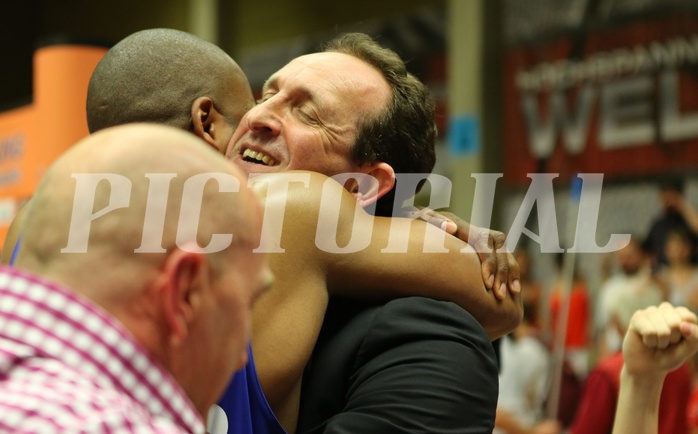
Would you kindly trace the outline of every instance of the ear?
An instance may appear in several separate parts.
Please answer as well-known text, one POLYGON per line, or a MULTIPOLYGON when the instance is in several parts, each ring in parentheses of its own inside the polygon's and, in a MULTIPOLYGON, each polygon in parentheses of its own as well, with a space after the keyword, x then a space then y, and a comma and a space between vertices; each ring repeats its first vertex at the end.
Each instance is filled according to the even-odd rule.
POLYGON ((210 97, 202 96, 195 99, 191 108, 192 126, 193 132, 216 150, 222 152, 218 143, 219 123, 223 118, 216 109, 213 101, 210 97))
POLYGON ((165 318, 170 332, 170 341, 175 345, 179 345, 188 335, 191 323, 199 313, 201 305, 201 291, 206 282, 207 272, 206 261, 202 254, 185 251, 176 248, 167 255, 163 269, 164 281, 161 292, 165 318))
POLYGON ((365 207, 375 202, 391 190, 395 183, 395 174, 392 166, 384 162, 380 162, 370 165, 365 172, 378 182, 365 182, 359 183, 354 181, 347 186, 348 190, 352 193, 361 207, 365 207))

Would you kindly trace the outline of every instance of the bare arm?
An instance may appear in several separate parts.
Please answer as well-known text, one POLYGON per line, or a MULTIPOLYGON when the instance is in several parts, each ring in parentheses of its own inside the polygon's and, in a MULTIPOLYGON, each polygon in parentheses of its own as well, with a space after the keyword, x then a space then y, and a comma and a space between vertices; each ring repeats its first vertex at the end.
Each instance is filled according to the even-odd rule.
POLYGON ((252 345, 261 383, 267 399, 287 430, 292 431, 297 413, 297 399, 302 372, 309 358, 321 327, 329 296, 328 287, 337 293, 371 299, 386 299, 410 295, 422 295, 436 299, 453 301, 466 308, 486 329, 490 337, 500 336, 517 326, 522 313, 520 297, 512 296, 500 301, 485 289, 481 275, 480 264, 476 254, 460 252, 467 244, 434 228, 422 221, 403 220, 394 233, 395 239, 408 241, 406 252, 382 253, 389 242, 392 219, 374 219, 359 207, 353 197, 340 185, 322 175, 308 172, 289 172, 275 175, 269 182, 257 182, 254 187, 265 199, 265 217, 283 215, 283 221, 265 223, 267 240, 266 249, 276 280, 272 288, 263 295, 254 308, 252 345), (422 253, 427 226, 443 238, 448 251, 441 253, 422 253), (370 229, 371 233, 365 246, 343 253, 336 252, 370 229), (307 185, 303 182, 291 182, 286 189, 274 190, 273 183, 280 179, 279 175, 307 179, 307 185))
POLYGON ((681 365, 698 349, 698 328, 695 315, 683 307, 676 308, 668 303, 663 303, 658 307, 652 307, 636 312, 633 316, 623 344, 623 354, 625 363, 621 375, 621 384, 613 431, 613 434, 657 434, 659 405, 663 383, 667 374, 681 365))
POLYGON ((310 233, 296 226, 292 232, 296 234, 303 233, 302 238, 294 236, 295 242, 302 243, 314 239, 315 256, 326 273, 330 292, 348 296, 376 299, 416 295, 454 302, 470 312, 480 323, 493 339, 510 332, 518 325, 522 312, 517 293, 498 301, 486 288, 478 255, 467 243, 420 220, 372 217, 359 207, 353 197, 340 185, 322 175, 312 173, 309 188, 297 192, 299 196, 290 196, 286 208, 288 221, 301 221, 312 222, 310 233), (319 206, 312 206, 318 195, 324 196, 319 206), (327 198, 342 198, 333 202, 327 198))

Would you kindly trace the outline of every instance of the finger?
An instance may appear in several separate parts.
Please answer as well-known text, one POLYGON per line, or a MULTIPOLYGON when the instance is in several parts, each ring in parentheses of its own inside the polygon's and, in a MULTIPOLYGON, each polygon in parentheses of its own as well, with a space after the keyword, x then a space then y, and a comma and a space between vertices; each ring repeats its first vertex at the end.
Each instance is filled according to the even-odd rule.
POLYGON ((689 322, 694 324, 698 324, 698 318, 694 312, 683 306, 678 306, 680 307, 676 307, 676 311, 683 321, 689 322))
POLYGON ((506 235, 502 232, 493 230, 489 230, 489 235, 491 242, 489 243, 492 248, 496 249, 500 249, 504 248, 506 240, 506 235))
MULTIPOLYGON (((492 290, 494 286, 496 270, 497 270, 496 257, 495 255, 489 255, 479 254, 482 265, 483 282, 488 290, 492 290)), ((501 299, 496 291, 494 291, 498 299, 501 299)))
POLYGON ((508 264, 508 274, 509 290, 514 294, 518 294, 521 292, 520 277, 520 267, 513 254, 506 249, 506 260, 508 264))
POLYGON ((445 218, 452 222, 455 225, 456 229, 453 235, 471 245, 476 251, 481 252, 476 246, 477 242, 472 242, 472 240, 477 240, 477 235, 474 239, 471 235, 471 230, 474 230, 476 236, 478 233, 480 228, 471 225, 466 221, 454 214, 449 212, 442 212, 438 213, 441 217, 445 218))
POLYGON ((656 307, 650 307, 650 308, 640 311, 634 313, 631 319, 629 328, 627 333, 636 333, 645 346, 649 348, 656 348, 657 344, 657 339, 653 322, 648 317, 652 309, 656 309, 656 307))
POLYGON ((422 208, 419 213, 419 217, 429 223, 451 234, 455 234, 458 228, 457 224, 452 220, 443 214, 428 208, 422 208))
POLYGON ((688 322, 682 322, 680 326, 681 331, 683 336, 686 340, 687 344, 692 347, 698 348, 698 325, 688 322))
POLYGON ((458 228, 456 224, 452 221, 444 217, 437 215, 425 214, 421 214, 420 218, 430 224, 439 228, 452 235, 456 235, 458 228))
POLYGON ((490 246, 490 231, 487 229, 472 225, 459 219, 458 224, 458 238, 465 241, 481 256, 492 253, 493 250, 490 246))
POLYGON ((450 234, 455 235, 458 229, 457 224, 442 214, 428 208, 423 208, 416 211, 411 211, 407 213, 409 217, 422 220, 445 231, 450 234))
POLYGON ((656 337, 656 348, 663 349, 669 346, 670 341, 671 331, 666 321, 662 310, 656 308, 651 310, 647 316, 648 321, 650 321, 653 327, 653 332, 656 337))
POLYGON ((442 230, 452 235, 456 235, 457 233, 458 227, 453 221, 446 219, 444 219, 442 223, 439 226, 442 230))
POLYGON ((471 240, 470 245, 475 249, 482 264, 483 278, 487 289, 492 289, 499 300, 505 297, 498 290, 494 290, 498 288, 501 282, 501 276, 498 278, 500 263, 495 250, 493 250, 488 248, 486 244, 487 240, 487 236, 485 232, 474 233, 476 234, 471 233, 471 240))
POLYGON ((498 288, 501 294, 501 297, 504 298, 508 289, 509 283, 509 263, 507 259, 507 251, 500 252, 500 251, 493 250, 492 256, 496 257, 496 276, 494 282, 495 288, 498 288))
POLYGON ((669 303, 665 302, 658 307, 658 312, 661 316, 657 321, 663 320, 663 321, 669 329, 669 344, 677 343, 682 338, 680 327, 682 320, 681 316, 679 314, 679 310, 669 303))
POLYGON ((684 361, 690 357, 698 351, 698 327, 695 323, 687 322, 682 322, 680 327, 684 340, 682 344, 678 347, 683 353, 684 361))

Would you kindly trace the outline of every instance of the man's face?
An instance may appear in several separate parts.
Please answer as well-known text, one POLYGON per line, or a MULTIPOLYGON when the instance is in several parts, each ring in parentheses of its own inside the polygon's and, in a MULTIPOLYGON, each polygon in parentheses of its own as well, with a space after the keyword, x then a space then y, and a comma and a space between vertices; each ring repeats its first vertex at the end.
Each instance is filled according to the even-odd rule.
POLYGON ((691 242, 678 234, 673 233, 668 236, 665 245, 665 254, 669 263, 685 263, 690 262, 692 251, 692 247, 691 242))
POLYGON ((245 115, 227 147, 226 156, 246 172, 276 172, 290 170, 311 170, 330 176, 335 174, 360 170, 351 159, 351 150, 357 136, 361 122, 382 112, 388 105, 391 93, 390 87, 379 71, 363 61, 350 55, 330 52, 307 55, 295 59, 272 76, 263 87, 261 102, 245 115))

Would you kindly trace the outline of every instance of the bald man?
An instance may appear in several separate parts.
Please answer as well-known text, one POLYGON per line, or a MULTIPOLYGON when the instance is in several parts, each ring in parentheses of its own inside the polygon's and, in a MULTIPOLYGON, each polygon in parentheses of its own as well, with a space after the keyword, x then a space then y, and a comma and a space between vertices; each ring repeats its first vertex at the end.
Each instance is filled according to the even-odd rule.
POLYGON ((66 432, 129 431, 203 433, 206 412, 217 401, 233 372, 246 364, 252 304, 272 280, 262 254, 251 252, 259 245, 261 212, 258 202, 234 167, 191 135, 164 126, 133 125, 104 130, 78 143, 51 166, 33 197, 25 222, 26 230, 15 268, 0 271, 0 430, 11 432, 66 432), (137 254, 144 237, 145 216, 153 210, 152 179, 160 175, 170 179, 168 189, 158 191, 156 208, 165 213, 160 250, 137 254), (82 252, 64 252, 76 230, 86 229, 72 224, 81 206, 93 199, 96 210, 119 202, 87 228, 89 236, 82 252), (204 253, 214 234, 232 234, 232 242, 210 253, 204 253), (104 178, 93 195, 81 196, 82 186, 88 177, 104 178), (191 215, 191 204, 183 204, 182 196, 193 192, 200 200, 201 208, 191 215), (172 153, 168 159, 161 158, 164 153, 172 153))

